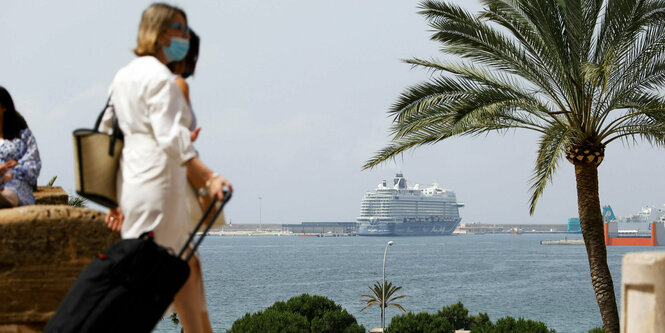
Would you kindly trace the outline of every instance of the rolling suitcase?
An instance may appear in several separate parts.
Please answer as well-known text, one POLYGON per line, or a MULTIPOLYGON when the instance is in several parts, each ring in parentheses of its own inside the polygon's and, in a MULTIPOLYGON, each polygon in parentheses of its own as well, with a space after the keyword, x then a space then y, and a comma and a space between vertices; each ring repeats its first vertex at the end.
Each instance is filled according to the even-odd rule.
MULTIPOLYGON (((167 249, 155 243, 151 233, 145 233, 138 238, 121 240, 99 255, 87 266, 74 283, 43 332, 52 333, 99 332, 150 332, 156 325, 190 274, 188 262, 213 224, 209 223, 188 254, 182 259, 188 246, 216 205, 214 200, 191 234, 186 244, 177 256, 167 249)), ((214 211, 213 222, 231 197, 229 191, 224 197, 222 204, 214 211)))

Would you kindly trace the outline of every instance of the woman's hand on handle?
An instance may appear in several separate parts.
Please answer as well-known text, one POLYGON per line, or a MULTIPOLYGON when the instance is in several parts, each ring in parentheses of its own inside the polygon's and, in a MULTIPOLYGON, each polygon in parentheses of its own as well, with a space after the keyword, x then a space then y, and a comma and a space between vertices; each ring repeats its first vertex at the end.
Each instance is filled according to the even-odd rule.
POLYGON ((232 185, 224 178, 218 175, 214 175, 209 181, 210 183, 209 189, 210 195, 218 200, 223 200, 224 196, 224 188, 228 189, 229 192, 233 192, 232 185))
POLYGON ((224 192, 225 187, 229 192, 233 191, 232 185, 227 180, 211 170, 206 166, 202 162, 198 157, 195 157, 185 162, 188 173, 188 177, 194 186, 198 187, 197 182, 205 182, 205 187, 213 198, 220 200, 224 199, 224 192))

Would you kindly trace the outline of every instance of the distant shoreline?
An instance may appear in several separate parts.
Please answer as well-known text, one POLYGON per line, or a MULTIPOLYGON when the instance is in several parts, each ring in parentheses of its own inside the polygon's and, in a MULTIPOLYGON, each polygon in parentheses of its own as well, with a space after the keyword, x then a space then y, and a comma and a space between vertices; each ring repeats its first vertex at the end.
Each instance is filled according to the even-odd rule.
MULTIPOLYGON (((304 222, 300 224, 233 224, 224 226, 210 231, 209 235, 222 236, 306 236, 329 237, 355 236, 355 222, 304 222)), ((510 234, 517 235, 522 234, 576 234, 567 232, 567 224, 496 224, 474 223, 460 223, 452 235, 510 234)))

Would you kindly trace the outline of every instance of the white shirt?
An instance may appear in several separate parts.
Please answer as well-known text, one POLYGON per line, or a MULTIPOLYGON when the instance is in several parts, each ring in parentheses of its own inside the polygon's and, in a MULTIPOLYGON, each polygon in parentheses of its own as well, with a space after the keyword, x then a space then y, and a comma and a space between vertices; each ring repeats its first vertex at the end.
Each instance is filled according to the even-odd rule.
MULTIPOLYGON (((184 245, 188 236, 189 217, 184 199, 185 188, 187 184, 185 162, 196 156, 190 137, 191 114, 186 101, 175 83, 174 76, 167 67, 152 56, 144 56, 135 59, 118 71, 110 87, 111 103, 118 118, 119 126, 124 135, 124 145, 120 162, 118 181, 119 204, 124 217, 121 233, 123 238, 135 238, 148 231, 153 231, 157 243, 177 251, 184 245)), ((109 133, 112 113, 106 112, 100 129, 109 133)))

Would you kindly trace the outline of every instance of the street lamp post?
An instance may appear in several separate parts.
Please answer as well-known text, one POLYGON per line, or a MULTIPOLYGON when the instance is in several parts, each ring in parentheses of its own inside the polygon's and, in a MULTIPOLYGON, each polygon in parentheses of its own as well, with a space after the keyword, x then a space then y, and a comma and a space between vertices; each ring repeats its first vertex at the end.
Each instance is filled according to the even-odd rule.
POLYGON ((386 246, 385 248, 383 262, 383 282, 382 293, 381 314, 381 321, 382 333, 385 329, 385 289, 386 285, 385 272, 385 268, 386 258, 388 247, 393 245, 394 243, 393 241, 389 241, 386 246))
POLYGON ((261 231, 262 227, 262 216, 261 203, 262 197, 260 196, 258 197, 259 201, 259 231, 261 231))

